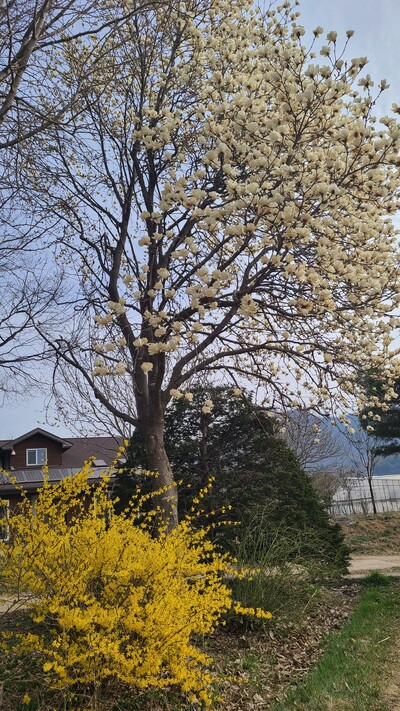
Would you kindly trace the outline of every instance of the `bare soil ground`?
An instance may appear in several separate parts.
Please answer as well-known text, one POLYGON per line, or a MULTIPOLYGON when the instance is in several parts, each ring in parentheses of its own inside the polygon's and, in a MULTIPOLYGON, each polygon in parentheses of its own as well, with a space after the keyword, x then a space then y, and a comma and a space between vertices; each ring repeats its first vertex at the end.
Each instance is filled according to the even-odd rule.
POLYGON ((394 512, 392 513, 382 513, 375 516, 369 515, 365 517, 360 515, 338 519, 338 521, 341 525, 348 545, 353 554, 363 554, 367 555, 378 554, 382 555, 391 554, 395 555, 400 553, 400 512, 394 512))
POLYGON ((387 575, 400 576, 400 555, 384 555, 376 554, 374 555, 352 555, 349 569, 350 577, 355 578, 361 578, 370 572, 377 571, 381 572, 387 575))
POLYGON ((389 575, 400 575, 400 512, 393 512, 374 515, 346 517, 339 521, 345 536, 345 540, 351 551, 350 576, 354 578, 362 577, 370 572, 379 571, 389 575))

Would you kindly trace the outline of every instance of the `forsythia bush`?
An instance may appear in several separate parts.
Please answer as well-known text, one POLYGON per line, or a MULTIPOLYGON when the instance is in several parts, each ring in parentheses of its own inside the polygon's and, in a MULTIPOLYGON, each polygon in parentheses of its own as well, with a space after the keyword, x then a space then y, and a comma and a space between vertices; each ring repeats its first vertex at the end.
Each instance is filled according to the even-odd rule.
POLYGON ((90 464, 58 485, 46 483, 41 490, 34 510, 25 495, 19 511, 10 518, 10 543, 1 543, 1 570, 6 591, 5 598, 23 600, 32 618, 32 632, 17 639, 18 648, 39 651, 43 657, 43 666, 50 687, 68 689, 80 684, 89 685, 94 692, 109 679, 118 680, 142 689, 175 685, 206 703, 211 703, 210 684, 213 678, 207 668, 211 660, 193 644, 193 636, 212 632, 228 609, 268 618, 270 613, 245 610, 232 600, 231 593, 223 581, 224 576, 232 574, 232 560, 218 552, 202 530, 193 530, 190 519, 183 520, 171 533, 163 532, 156 539, 151 532, 155 515, 142 514, 143 497, 138 492, 125 512, 116 514, 108 495, 109 480, 105 477, 95 489, 90 482, 90 464))

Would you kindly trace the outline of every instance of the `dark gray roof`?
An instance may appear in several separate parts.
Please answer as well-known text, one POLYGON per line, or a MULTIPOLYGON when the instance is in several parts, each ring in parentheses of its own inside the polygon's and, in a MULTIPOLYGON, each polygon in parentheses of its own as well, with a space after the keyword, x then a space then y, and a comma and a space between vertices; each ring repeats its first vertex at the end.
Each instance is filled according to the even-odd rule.
POLYGON ((72 437, 68 440, 72 446, 68 450, 63 453, 63 465, 66 467, 81 467, 84 462, 91 458, 104 461, 104 466, 110 466, 114 460, 119 448, 123 443, 123 438, 118 436, 98 437, 72 437))
MULTIPOLYGON (((42 469, 27 469, 23 470, 17 470, 10 473, 10 476, 15 480, 17 487, 22 486, 24 490, 29 489, 35 489, 42 486, 44 482, 44 475, 42 469)), ((64 468, 50 469, 47 476, 50 483, 57 483, 70 476, 78 472, 82 469, 79 467, 77 468, 64 468)), ((3 471, 0 475, 0 494, 7 492, 15 491, 15 486, 3 471)), ((93 468, 88 480, 95 481, 99 480, 103 474, 109 472, 108 468, 101 467, 93 468)))
POLYGON ((41 428, 36 428, 18 437, 11 440, 0 440, 0 448, 5 449, 12 449, 13 445, 25 440, 34 435, 40 434, 48 438, 58 442, 66 449, 71 446, 71 442, 69 440, 60 437, 41 428))

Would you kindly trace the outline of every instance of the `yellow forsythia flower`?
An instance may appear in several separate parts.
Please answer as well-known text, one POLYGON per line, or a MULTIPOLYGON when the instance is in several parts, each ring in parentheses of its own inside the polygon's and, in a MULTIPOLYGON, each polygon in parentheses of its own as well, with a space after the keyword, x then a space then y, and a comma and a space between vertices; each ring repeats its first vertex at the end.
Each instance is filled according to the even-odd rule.
MULTIPOLYGON (((0 543, 0 571, 8 596, 26 597, 26 606, 32 618, 33 630, 19 639, 17 645, 25 651, 35 650, 41 653, 48 684, 54 688, 67 688, 79 683, 94 687, 109 679, 119 680, 138 689, 159 688, 174 685, 208 705, 212 702, 211 683, 214 679, 207 668, 211 660, 193 642, 194 637, 212 632, 226 612, 234 606, 240 614, 249 612, 232 601, 230 589, 224 584, 224 578, 232 577, 233 563, 227 556, 218 552, 202 530, 194 530, 190 519, 184 520, 172 531, 153 537, 154 513, 144 520, 142 506, 147 497, 136 496, 128 510, 117 515, 108 495, 109 480, 106 476, 97 487, 90 484, 90 462, 78 473, 53 486, 46 482, 40 491, 34 511, 25 495, 19 510, 10 519, 10 543, 0 543)), ((270 613, 254 610, 256 617, 268 617, 270 613)), ((12 644, 11 638, 4 638, 4 644, 12 644)))

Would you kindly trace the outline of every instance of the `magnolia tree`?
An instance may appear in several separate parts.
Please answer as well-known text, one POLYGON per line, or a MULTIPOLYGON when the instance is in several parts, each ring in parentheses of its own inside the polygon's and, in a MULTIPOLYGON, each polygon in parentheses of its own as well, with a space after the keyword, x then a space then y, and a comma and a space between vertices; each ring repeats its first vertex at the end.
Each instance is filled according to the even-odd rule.
MULTIPOLYGON (((58 216, 53 233, 58 259, 79 288, 73 332, 57 336, 41 331, 62 362, 76 369, 103 407, 140 429, 146 441, 148 466, 159 473, 156 486, 169 486, 174 479, 163 444, 163 417, 170 398, 191 398, 191 379, 222 372, 240 388, 241 381, 255 380, 264 387, 266 401, 297 404, 306 399, 309 406, 326 413, 334 404, 346 408, 360 370, 389 370, 391 331, 398 324, 393 312, 399 302, 396 233, 390 216, 398 209, 400 132, 396 118, 386 117, 377 122, 371 113, 375 98, 372 79, 364 71, 366 57, 344 60, 335 33, 316 28, 309 47, 297 13, 286 3, 264 15, 250 0, 188 0, 141 11, 119 27, 105 43, 96 36, 64 45, 60 86, 73 93, 79 87, 80 111, 48 131, 45 150, 39 144, 34 166, 26 178, 44 215, 58 216), (118 377, 132 403, 128 412, 112 394, 111 382, 118 377), (83 77, 79 69, 88 52, 97 57, 95 67, 83 77)), ((176 521, 176 503, 170 490, 162 496, 165 515, 176 521)), ((205 400, 202 411, 211 412, 213 402, 205 400)), ((385 89, 383 80, 375 94, 385 89)))
MULTIPOLYGON (((59 84, 61 66, 63 61, 62 47, 72 41, 81 41, 90 34, 97 37, 97 52, 109 38, 118 24, 135 15, 139 8, 157 4, 157 0, 132 0, 126 3, 116 3, 112 0, 104 0, 100 3, 95 0, 5 0, 0 7, 0 150, 13 147, 40 133, 52 123, 61 123, 68 109, 79 111, 79 91, 71 93, 59 84)), ((80 76, 84 76, 86 71, 96 62, 96 57, 89 53, 81 57, 80 76)), ((78 67, 74 67, 77 78, 78 67)))

